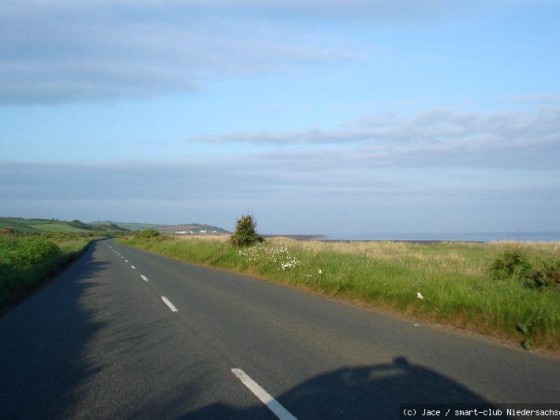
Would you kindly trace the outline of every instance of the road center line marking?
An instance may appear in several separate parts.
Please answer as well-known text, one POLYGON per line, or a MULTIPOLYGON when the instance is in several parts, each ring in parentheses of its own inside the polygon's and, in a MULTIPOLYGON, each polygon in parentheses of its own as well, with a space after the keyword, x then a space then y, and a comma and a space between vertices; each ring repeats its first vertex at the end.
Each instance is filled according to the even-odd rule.
POLYGON ((140 275, 140 276, 143 280, 147 282, 148 281, 150 280, 144 275, 140 275))
POLYGON ((125 259, 125 262, 128 263, 128 260, 125 259))
POLYGON ((133 269, 135 269, 137 268, 133 265, 131 265, 132 270, 133 269))
POLYGON ((242 369, 231 369, 232 373, 264 404, 281 420, 293 420, 297 418, 288 411, 276 400, 246 374, 242 369))
POLYGON ((162 301, 167 305, 172 312, 176 312, 178 311, 176 307, 164 296, 161 296, 162 301))

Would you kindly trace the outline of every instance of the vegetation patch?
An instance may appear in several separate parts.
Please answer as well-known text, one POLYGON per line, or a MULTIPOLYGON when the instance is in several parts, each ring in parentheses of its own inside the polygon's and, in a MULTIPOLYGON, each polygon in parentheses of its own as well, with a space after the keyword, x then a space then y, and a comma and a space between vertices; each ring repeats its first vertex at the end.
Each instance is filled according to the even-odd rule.
POLYGON ((239 248, 231 243, 227 238, 188 238, 164 235, 154 238, 125 237, 121 239, 121 243, 185 261, 256 275, 266 279, 303 288, 324 294, 402 313, 423 319, 495 336, 519 343, 528 348, 537 347, 560 351, 560 289, 556 287, 560 262, 560 243, 446 243, 424 244, 381 242, 334 243, 315 241, 296 241, 284 238, 276 238, 239 248), (538 286, 542 276, 548 286, 538 286))
POLYGON ((495 259, 490 270, 493 279, 515 281, 522 283, 526 287, 542 290, 549 287, 556 288, 560 288, 560 260, 545 260, 539 259, 532 263, 529 259, 520 249, 511 249, 505 251, 502 255, 495 259))
POLYGON ((158 230, 150 228, 151 229, 147 229, 139 231, 135 233, 135 237, 140 238, 148 239, 153 238, 160 236, 160 232, 158 230))
POLYGON ((86 234, 55 232, 45 234, 29 233, 22 233, 12 228, 2 228, 0 232, 0 313, 22 300, 27 295, 80 255, 87 247, 92 240, 99 238, 99 234, 86 234))

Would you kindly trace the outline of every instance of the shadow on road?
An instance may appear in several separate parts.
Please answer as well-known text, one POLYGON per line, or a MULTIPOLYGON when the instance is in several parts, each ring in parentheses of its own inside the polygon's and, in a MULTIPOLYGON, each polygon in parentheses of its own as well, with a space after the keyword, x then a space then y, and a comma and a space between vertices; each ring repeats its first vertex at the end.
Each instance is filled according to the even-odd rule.
POLYGON ((0 319, 0 418, 58 418, 73 401, 72 389, 95 373, 95 369, 82 361, 83 347, 89 340, 103 325, 95 321, 80 307, 80 300, 87 290, 97 286, 96 278, 99 272, 104 269, 105 263, 92 261, 92 255, 97 244, 93 244, 85 254, 56 279, 21 304, 13 308, 0 319))
MULTIPOLYGON (((347 419, 367 418, 388 419, 399 418, 400 403, 481 404, 489 405, 488 401, 477 395, 461 384, 434 371, 410 363, 403 357, 396 357, 392 364, 388 364, 340 369, 313 378, 286 392, 277 399, 285 408, 298 418, 307 419, 330 419, 334 418, 347 419)), ((240 410, 223 404, 215 404, 199 410, 185 414, 183 418, 193 419, 203 419, 262 418, 262 409, 256 405, 254 408, 240 410)), ((270 419, 274 417, 270 412, 270 419)))

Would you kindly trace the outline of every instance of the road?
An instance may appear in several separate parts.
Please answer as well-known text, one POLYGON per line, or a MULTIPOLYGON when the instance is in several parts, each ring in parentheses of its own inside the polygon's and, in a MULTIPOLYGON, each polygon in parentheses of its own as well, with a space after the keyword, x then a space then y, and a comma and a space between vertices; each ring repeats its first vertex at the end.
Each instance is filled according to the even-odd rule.
POLYGON ((560 361, 475 336, 463 334, 356 307, 245 276, 190 265, 116 244, 112 239, 95 243, 80 259, 50 283, 0 319, 0 418, 277 418, 389 418, 398 418, 401 402, 474 403, 529 403, 560 402, 560 361))

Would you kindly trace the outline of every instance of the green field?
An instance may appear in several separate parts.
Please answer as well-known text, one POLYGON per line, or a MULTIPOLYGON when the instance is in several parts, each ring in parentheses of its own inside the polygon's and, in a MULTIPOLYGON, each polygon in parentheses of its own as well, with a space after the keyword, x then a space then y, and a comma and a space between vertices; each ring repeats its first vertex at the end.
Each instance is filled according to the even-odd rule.
POLYGON ((221 240, 206 238, 181 238, 161 236, 153 238, 130 237, 121 239, 122 243, 185 261, 241 272, 365 305, 403 314, 419 319, 495 336, 506 340, 525 344, 528 349, 533 346, 560 351, 560 243, 452 243, 422 244, 387 242, 328 243, 315 241, 298 241, 276 238, 252 247, 239 249, 231 246, 226 237, 221 240), (511 275, 498 278, 492 267, 507 254, 522 255, 522 262, 533 267, 531 271, 523 272, 523 265, 516 266, 511 275), (542 278, 548 281, 546 285, 538 288, 532 280, 542 278))
POLYGON ((0 229, 6 228, 10 228, 23 233, 51 232, 70 233, 106 232, 117 233, 121 233, 129 231, 110 222, 85 223, 78 220, 70 221, 66 221, 54 219, 28 219, 20 218, 0 217, 0 229))
POLYGON ((10 228, 16 230, 20 232, 37 232, 37 230, 28 224, 28 221, 24 219, 12 218, 0 218, 0 229, 6 228, 10 228))
POLYGON ((67 225, 56 223, 43 223, 39 224, 29 224, 29 226, 38 231, 43 232, 60 232, 65 233, 74 232, 72 233, 81 232, 87 232, 87 230, 82 229, 74 227, 67 225))

